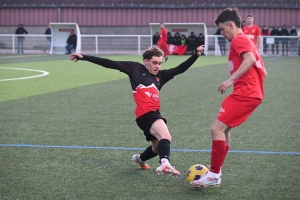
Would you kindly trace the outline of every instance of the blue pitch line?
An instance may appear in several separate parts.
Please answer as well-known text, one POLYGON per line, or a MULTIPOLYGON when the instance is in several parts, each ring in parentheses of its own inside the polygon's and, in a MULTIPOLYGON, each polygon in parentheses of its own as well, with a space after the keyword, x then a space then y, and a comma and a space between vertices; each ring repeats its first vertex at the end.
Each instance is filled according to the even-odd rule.
MULTIPOLYGON (((134 151, 140 150, 144 150, 144 148, 135 148, 119 147, 115 147, 95 146, 68 146, 48 145, 44 145, 26 144, 0 144, 0 147, 23 147, 42 148, 54 148, 73 149, 96 149, 115 150, 136 150, 134 151)), ((271 154, 290 155, 300 155, 300 152, 278 152, 266 151, 246 150, 229 150, 229 152, 234 153, 243 153, 262 154, 271 154)), ((191 149, 171 148, 171 151, 180 152, 201 152, 208 153, 212 151, 210 150, 203 150, 191 149)))

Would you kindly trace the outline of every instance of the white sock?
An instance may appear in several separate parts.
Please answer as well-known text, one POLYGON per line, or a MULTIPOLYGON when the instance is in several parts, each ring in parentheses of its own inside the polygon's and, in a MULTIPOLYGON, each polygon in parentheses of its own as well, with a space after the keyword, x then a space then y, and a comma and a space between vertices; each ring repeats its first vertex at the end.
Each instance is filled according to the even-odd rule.
POLYGON ((167 166, 166 165, 170 166, 169 160, 165 158, 163 158, 159 161, 161 161, 161 165, 167 166))
POLYGON ((207 175, 210 176, 212 176, 216 178, 220 178, 221 173, 217 174, 218 173, 214 173, 210 171, 208 171, 207 175))

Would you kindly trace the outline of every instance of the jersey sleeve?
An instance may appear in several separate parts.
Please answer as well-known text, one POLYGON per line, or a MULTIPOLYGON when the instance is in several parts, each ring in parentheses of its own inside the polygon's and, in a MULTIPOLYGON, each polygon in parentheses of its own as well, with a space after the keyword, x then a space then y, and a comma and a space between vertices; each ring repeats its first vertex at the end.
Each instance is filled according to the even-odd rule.
POLYGON ((78 60, 83 60, 88 61, 95 64, 102 66, 106 68, 115 69, 128 75, 129 75, 134 71, 135 67, 136 66, 134 62, 126 61, 114 61, 109 59, 103 58, 87 55, 81 55, 84 57, 81 59, 79 58, 78 60))
POLYGON ((261 29, 257 26, 256 27, 257 31, 257 35, 262 35, 261 29))
POLYGON ((194 54, 188 58, 188 59, 177 66, 177 67, 165 70, 161 70, 161 86, 170 80, 174 78, 174 76, 175 76, 184 72, 190 67, 192 66, 197 59, 199 57, 195 54, 194 54))
POLYGON ((254 45, 253 41, 245 37, 244 38, 238 37, 236 37, 231 43, 232 48, 234 49, 239 56, 241 56, 242 53, 247 52, 252 52, 253 46, 254 45))

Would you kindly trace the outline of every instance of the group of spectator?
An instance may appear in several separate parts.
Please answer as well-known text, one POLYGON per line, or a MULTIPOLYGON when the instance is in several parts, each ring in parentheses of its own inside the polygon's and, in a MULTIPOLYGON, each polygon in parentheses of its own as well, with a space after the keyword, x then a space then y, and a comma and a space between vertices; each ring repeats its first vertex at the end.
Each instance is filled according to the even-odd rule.
MULTIPOLYGON (((205 38, 203 34, 204 33, 199 33, 198 38, 193 31, 192 31, 188 37, 184 34, 179 35, 181 34, 178 32, 176 32, 173 37, 170 31, 167 34, 167 44, 177 45, 177 46, 181 45, 182 46, 187 45, 187 50, 185 54, 193 54, 198 46, 206 44, 205 43, 205 38)), ((160 36, 159 32, 156 32, 153 36, 152 40, 153 44, 153 45, 157 45, 157 43, 159 40, 160 36)), ((204 55, 204 53, 201 54, 204 55)))
MULTIPOLYGON (((271 46, 272 55, 276 55, 279 56, 279 46, 281 43, 282 51, 282 56, 288 56, 289 49, 289 47, 291 52, 290 56, 295 56, 299 55, 300 57, 300 35, 298 38, 276 37, 277 36, 297 36, 297 31, 294 25, 291 28, 289 32, 286 26, 287 25, 283 25, 279 31, 279 27, 274 26, 272 30, 269 29, 268 26, 264 25, 261 30, 257 26, 258 31, 257 35, 266 36, 273 36, 274 42, 270 42, 271 46)), ((221 54, 224 55, 226 54, 226 39, 222 36, 220 36, 216 38, 218 38, 218 42, 220 49, 221 54)), ((267 56, 267 52, 269 45, 269 44, 266 37, 263 37, 263 55, 267 56)), ((241 27, 245 34, 249 34, 247 32, 247 28, 246 21, 242 21, 241 27)), ((222 35, 220 29, 217 29, 215 35, 222 35)), ((255 38, 251 38, 255 40, 257 39, 255 38)), ((253 31, 252 28, 251 31, 253 31)))
MULTIPOLYGON (((288 56, 289 49, 290 47, 291 55, 292 56, 300 55, 300 37, 296 38, 275 37, 278 36, 297 36, 297 31, 294 25, 288 32, 286 25, 283 25, 280 31, 278 27, 274 26, 272 30, 269 30, 268 26, 264 25, 261 30, 258 31, 261 36, 274 36, 274 41, 271 46, 272 55, 276 55, 279 56, 279 45, 281 42, 282 52, 282 56, 288 56)), ((188 46, 186 54, 193 54, 198 46, 205 44, 205 36, 200 32, 197 38, 193 30, 187 38, 186 35, 176 32, 174 36, 172 36, 171 32, 167 32, 167 44, 180 45, 186 45, 188 46)), ((29 34, 23 26, 23 24, 19 24, 19 25, 15 32, 17 36, 17 43, 18 53, 24 53, 24 45, 23 45, 25 37, 22 35, 29 34)), ((65 47, 67 51, 66 54, 71 54, 71 50, 76 47, 77 37, 75 33, 72 30, 67 40, 67 44, 65 47)), ((221 54, 224 55, 226 54, 226 40, 221 34, 221 30, 217 28, 215 35, 221 35, 218 37, 218 42, 220 49, 221 54)), ((263 54, 267 55, 269 44, 266 37, 263 37, 263 54)), ((153 45, 156 45, 160 37, 160 33, 157 31, 153 37, 153 45)), ((46 52, 47 49, 50 49, 51 41, 51 37, 48 36, 46 45, 43 51, 46 52)), ((45 35, 51 35, 51 29, 50 24, 45 31, 45 35)), ((247 28, 246 22, 242 20, 241 28, 247 28)))
MULTIPOLYGON (((282 56, 288 56, 289 49, 289 47, 291 52, 291 56, 295 56, 299 55, 300 57, 300 39, 296 38, 274 37, 274 42, 271 46, 272 55, 275 55, 275 49, 276 51, 276 55, 279 56, 279 45, 281 42, 282 52, 282 56), (298 45, 299 42, 299 47, 298 45)), ((283 25, 280 31, 278 27, 274 26, 271 31, 269 29, 265 24, 262 29, 262 36, 297 36, 297 31, 294 25, 291 28, 289 32, 287 28, 286 25, 283 25)), ((263 51, 264 55, 267 55, 267 52, 269 45, 267 42, 267 38, 263 38, 263 51)))
MULTIPOLYGON (((29 33, 27 32, 23 26, 23 24, 19 24, 18 28, 16 29, 15 34, 18 35, 17 38, 17 44, 18 54, 21 53, 23 54, 24 52, 24 42, 25 38, 24 35, 29 33)), ((67 51, 65 54, 71 54, 71 50, 76 47, 77 41, 77 37, 74 31, 70 31, 70 34, 66 41, 67 45, 65 47, 67 51)), ((47 49, 50 49, 51 43, 51 38, 49 35, 51 35, 51 29, 50 24, 49 24, 45 31, 45 35, 48 35, 46 38, 47 42, 45 47, 44 48, 43 52, 46 52, 47 49)))

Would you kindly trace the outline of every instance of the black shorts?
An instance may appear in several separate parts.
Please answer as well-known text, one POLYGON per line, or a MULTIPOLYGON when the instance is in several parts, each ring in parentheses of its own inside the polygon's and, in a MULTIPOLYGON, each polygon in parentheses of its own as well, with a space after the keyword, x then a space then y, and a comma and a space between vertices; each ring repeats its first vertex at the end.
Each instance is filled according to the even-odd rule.
POLYGON ((162 117, 159 111, 151 111, 141 116, 136 119, 136 122, 140 129, 143 130, 145 136, 147 141, 156 140, 158 139, 151 134, 150 133, 150 129, 152 125, 156 120, 161 119, 166 123, 167 123, 167 120, 162 117))

